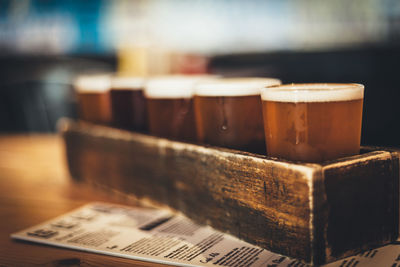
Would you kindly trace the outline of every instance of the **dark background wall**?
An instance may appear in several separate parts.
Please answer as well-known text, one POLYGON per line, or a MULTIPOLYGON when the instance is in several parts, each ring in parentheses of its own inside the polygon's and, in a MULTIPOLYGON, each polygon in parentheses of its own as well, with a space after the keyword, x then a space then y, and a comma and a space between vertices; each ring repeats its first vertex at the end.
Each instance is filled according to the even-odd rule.
POLYGON ((73 79, 78 75, 89 71, 110 72, 115 71, 116 62, 114 57, 89 56, 71 57, 49 56, 35 56, 29 55, 19 56, 0 57, 0 133, 49 132, 54 132, 56 129, 56 124, 59 118, 64 117, 77 118, 76 102, 76 98, 72 83, 73 79))

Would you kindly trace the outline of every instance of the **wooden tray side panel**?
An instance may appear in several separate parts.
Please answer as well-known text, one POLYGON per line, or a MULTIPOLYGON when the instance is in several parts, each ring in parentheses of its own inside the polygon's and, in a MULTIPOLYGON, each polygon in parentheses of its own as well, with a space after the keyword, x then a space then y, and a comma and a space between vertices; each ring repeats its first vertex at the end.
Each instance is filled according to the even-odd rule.
POLYGON ((279 253, 302 259, 309 262, 311 258, 309 183, 312 168, 305 166, 298 168, 286 163, 277 163, 265 159, 225 152, 214 149, 137 135, 124 139, 105 137, 99 134, 95 137, 88 132, 77 129, 71 129, 63 133, 66 141, 69 167, 72 175, 81 180, 96 182, 108 187, 143 198, 147 198, 169 206, 181 212, 198 223, 210 225, 217 229, 231 234, 241 239, 279 253))
POLYGON ((367 249, 390 243, 399 237, 399 153, 366 148, 363 154, 323 164, 298 164, 268 159, 264 157, 235 151, 194 145, 82 123, 67 122, 63 131, 70 173, 77 180, 99 184, 103 187, 129 194, 143 200, 150 200, 160 205, 167 205, 199 223, 208 225, 266 249, 318 265, 334 261, 367 249))
POLYGON ((323 172, 321 166, 319 166, 318 171, 315 172, 313 176, 312 186, 312 218, 310 227, 312 231, 312 259, 311 263, 319 265, 327 263, 326 252, 326 229, 328 224, 327 220, 329 213, 329 209, 327 201, 326 194, 325 184, 323 172))
POLYGON ((340 258, 352 255, 361 251, 386 244, 398 238, 398 194, 394 188, 398 188, 398 166, 397 154, 392 154, 388 152, 377 151, 370 156, 330 165, 324 167, 324 172, 326 195, 329 213, 327 217, 326 236, 326 256, 328 262, 340 258))
POLYGON ((198 222, 210 225, 217 229, 227 232, 242 239, 270 250, 300 258, 306 256, 305 260, 310 260, 311 254, 309 223, 309 206, 307 174, 301 171, 294 171, 288 166, 274 164, 269 161, 234 155, 221 157, 220 152, 213 150, 184 149, 180 151, 175 148, 169 150, 168 179, 175 181, 176 203, 170 203, 176 208, 191 218, 198 222), (279 177, 275 174, 279 172, 279 177))

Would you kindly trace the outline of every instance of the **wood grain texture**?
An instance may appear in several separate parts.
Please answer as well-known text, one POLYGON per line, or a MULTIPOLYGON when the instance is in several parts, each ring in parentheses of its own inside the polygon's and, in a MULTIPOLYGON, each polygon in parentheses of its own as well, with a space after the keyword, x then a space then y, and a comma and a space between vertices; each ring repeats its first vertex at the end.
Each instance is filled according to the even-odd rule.
MULTIPOLYGON (((359 157, 351 157, 344 161, 334 161, 322 166, 324 184, 319 187, 325 189, 324 200, 325 206, 321 209, 320 222, 315 225, 319 225, 325 246, 320 242, 319 248, 325 247, 325 251, 320 251, 321 255, 330 261, 356 254, 364 250, 397 240, 398 233, 398 183, 399 179, 398 164, 398 154, 388 151, 374 151, 359 157)), ((317 197, 314 202, 320 202, 317 197)), ((316 210, 316 214, 320 211, 316 210)))
POLYGON ((330 262, 355 253, 361 250, 389 243, 397 238, 398 230, 398 184, 399 172, 394 167, 398 162, 397 154, 385 151, 374 151, 343 159, 322 164, 299 164, 292 162, 281 161, 259 155, 219 148, 207 147, 184 143, 82 123, 65 122, 63 129, 70 170, 75 179, 101 184, 102 186, 170 207, 181 212, 198 223, 206 224, 244 240, 270 250, 315 264, 330 262))
POLYGON ((133 199, 121 194, 111 194, 84 184, 78 184, 70 179, 66 168, 64 155, 63 142, 58 136, 50 135, 33 135, 29 136, 0 136, 0 266, 118 266, 163 266, 158 264, 88 253, 25 242, 14 241, 10 238, 10 234, 61 215, 92 201, 104 201, 114 203, 135 205, 138 203, 133 199))

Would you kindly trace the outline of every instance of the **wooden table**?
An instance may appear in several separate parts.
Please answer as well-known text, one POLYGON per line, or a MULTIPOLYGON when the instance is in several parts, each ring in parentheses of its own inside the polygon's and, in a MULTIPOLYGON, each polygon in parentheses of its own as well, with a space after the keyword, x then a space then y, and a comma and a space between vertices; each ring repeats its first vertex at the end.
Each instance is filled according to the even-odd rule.
POLYGON ((91 201, 103 201, 135 205, 134 201, 120 195, 112 195, 83 184, 78 184, 70 180, 65 163, 63 141, 58 135, 35 135, 31 136, 0 136, 0 263, 0 267, 7 266, 162 266, 158 264, 88 253, 25 242, 10 240, 10 234, 61 215, 91 201))

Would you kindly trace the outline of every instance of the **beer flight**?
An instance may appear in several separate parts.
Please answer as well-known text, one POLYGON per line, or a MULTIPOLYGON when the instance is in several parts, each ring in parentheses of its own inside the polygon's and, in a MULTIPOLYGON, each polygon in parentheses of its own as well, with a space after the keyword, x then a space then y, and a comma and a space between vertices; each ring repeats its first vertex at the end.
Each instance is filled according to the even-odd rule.
POLYGON ((225 78, 214 75, 177 75, 153 77, 146 79, 139 77, 100 75, 82 75, 75 80, 74 86, 77 91, 79 114, 81 120, 149 134, 178 141, 206 144, 251 152, 288 160, 306 162, 319 162, 359 154, 360 147, 364 86, 360 84, 312 83, 306 84, 288 84, 282 85, 280 79, 268 78, 225 78))

